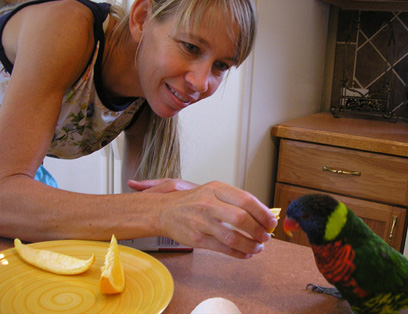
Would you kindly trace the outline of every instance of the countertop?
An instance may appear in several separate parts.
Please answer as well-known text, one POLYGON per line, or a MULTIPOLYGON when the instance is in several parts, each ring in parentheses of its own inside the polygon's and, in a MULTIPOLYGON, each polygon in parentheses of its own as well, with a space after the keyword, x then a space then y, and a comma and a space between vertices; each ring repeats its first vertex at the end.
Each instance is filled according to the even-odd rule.
MULTIPOLYGON (((243 314, 259 313, 264 314, 270 313, 311 314, 346 314, 351 313, 348 303, 335 297, 318 294, 305 289, 308 282, 327 286, 328 284, 316 267, 313 254, 310 248, 275 239, 271 239, 265 246, 265 251, 248 260, 240 260, 218 253, 201 249, 195 249, 192 253, 172 252, 163 252, 149 253, 154 257, 161 261, 169 270, 173 277, 175 286, 174 295, 164 314, 189 314, 199 303, 208 298, 217 297, 223 297, 235 303, 243 314)), ((0 250, 12 247, 12 240, 0 239, 0 250)))
POLYGON ((266 244, 265 251, 248 260, 239 260, 218 253, 197 249, 192 253, 187 253, 183 255, 179 253, 156 253, 152 255, 160 260, 172 273, 175 283, 175 292, 174 297, 164 314, 191 313, 195 306, 207 298, 222 297, 230 300, 236 304, 242 313, 287 313, 294 314, 298 313, 341 314, 352 313, 347 302, 338 299, 334 297, 314 293, 305 289, 308 283, 313 283, 328 286, 327 282, 317 269, 311 249, 306 247, 279 240, 273 239, 266 244))
POLYGON ((313 142, 347 148, 356 149, 404 157, 408 157, 408 123, 400 120, 395 123, 389 122, 381 118, 377 117, 364 118, 360 116, 352 115, 346 115, 341 118, 334 118, 330 112, 322 112, 278 124, 272 128, 272 137, 289 138, 296 140, 313 142))

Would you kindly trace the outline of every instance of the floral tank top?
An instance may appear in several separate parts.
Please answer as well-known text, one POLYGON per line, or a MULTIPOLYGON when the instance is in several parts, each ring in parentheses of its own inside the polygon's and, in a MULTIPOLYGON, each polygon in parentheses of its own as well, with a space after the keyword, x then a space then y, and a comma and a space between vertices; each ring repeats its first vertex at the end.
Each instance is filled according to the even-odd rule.
MULTIPOLYGON (((103 89, 101 75, 101 67, 104 44, 104 32, 108 24, 110 3, 95 3, 88 0, 77 0, 85 5, 93 12, 95 19, 94 25, 95 45, 93 55, 81 77, 77 81, 65 94, 62 101, 60 114, 52 142, 47 152, 47 156, 68 159, 73 159, 90 154, 100 149, 108 144, 120 134, 124 129, 130 125, 141 106, 145 102, 145 98, 137 98, 122 105, 115 105, 108 100, 103 89)), ((11 75, 13 66, 6 56, 1 41, 1 37, 5 25, 10 17, 25 6, 45 2, 51 0, 38 0, 25 3, 14 10, 0 17, 0 108, 11 75)))

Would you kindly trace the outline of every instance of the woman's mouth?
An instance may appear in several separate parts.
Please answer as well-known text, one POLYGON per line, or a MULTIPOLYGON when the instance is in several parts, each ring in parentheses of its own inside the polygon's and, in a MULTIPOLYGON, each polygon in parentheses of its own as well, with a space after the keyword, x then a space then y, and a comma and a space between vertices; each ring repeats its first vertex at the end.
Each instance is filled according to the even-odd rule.
POLYGON ((166 84, 168 88, 176 98, 180 101, 185 104, 187 104, 191 103, 191 100, 186 98, 185 98, 172 88, 168 85, 166 84))

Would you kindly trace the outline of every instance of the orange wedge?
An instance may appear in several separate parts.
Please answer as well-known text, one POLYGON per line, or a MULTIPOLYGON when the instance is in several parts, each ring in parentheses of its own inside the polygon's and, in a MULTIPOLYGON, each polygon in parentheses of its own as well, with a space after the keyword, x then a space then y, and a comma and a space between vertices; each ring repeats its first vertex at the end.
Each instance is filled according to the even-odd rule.
POLYGON ((275 215, 278 220, 279 220, 279 216, 281 211, 281 208, 271 208, 270 211, 275 215))
MULTIPOLYGON (((272 208, 270 209, 273 214, 274 214, 278 221, 280 218, 280 216, 281 208, 272 208)), ((269 233, 273 233, 275 229, 275 228, 268 230, 269 233)))
POLYGON ((80 259, 59 253, 53 252, 47 250, 37 249, 23 244, 17 237, 14 241, 15 248, 22 259, 28 263, 33 265, 41 269, 54 273, 64 275, 74 275, 82 273, 86 271, 91 267, 95 260, 95 256, 94 254, 87 260, 80 259))
POLYGON ((103 294, 115 294, 123 292, 125 285, 125 280, 124 271, 120 260, 118 244, 116 238, 113 234, 112 236, 109 248, 105 256, 105 263, 101 269, 102 273, 99 280, 99 292, 103 294))

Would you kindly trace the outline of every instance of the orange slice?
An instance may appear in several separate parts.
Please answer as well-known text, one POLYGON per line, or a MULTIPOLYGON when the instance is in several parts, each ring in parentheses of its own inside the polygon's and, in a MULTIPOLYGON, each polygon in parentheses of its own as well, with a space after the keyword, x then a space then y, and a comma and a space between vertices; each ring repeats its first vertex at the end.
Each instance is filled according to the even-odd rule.
POLYGON ((281 210, 281 208, 271 208, 270 211, 275 215, 278 220, 279 220, 280 217, 279 217, 281 210))
MULTIPOLYGON (((270 209, 273 214, 274 214, 278 221, 280 218, 280 216, 281 208, 272 208, 270 209)), ((272 234, 274 232, 275 228, 273 228, 271 229, 267 231, 272 234)))
POLYGON ((95 256, 94 254, 87 260, 80 259, 59 253, 53 252, 46 250, 38 249, 25 245, 17 238, 14 241, 15 248, 22 259, 28 263, 33 265, 41 269, 54 273, 64 275, 74 275, 82 273, 86 271, 91 267, 95 260, 95 256))
POLYGON ((109 248, 105 256, 105 261, 103 267, 101 268, 102 272, 99 281, 99 292, 103 294, 115 294, 123 292, 125 285, 125 280, 124 271, 120 259, 119 250, 116 238, 113 234, 112 236, 109 248))

